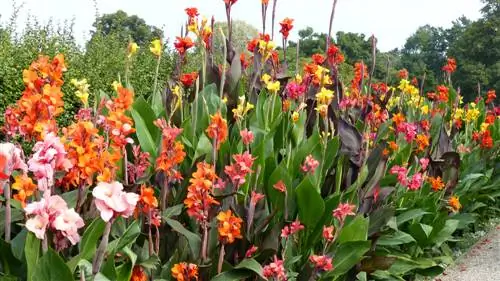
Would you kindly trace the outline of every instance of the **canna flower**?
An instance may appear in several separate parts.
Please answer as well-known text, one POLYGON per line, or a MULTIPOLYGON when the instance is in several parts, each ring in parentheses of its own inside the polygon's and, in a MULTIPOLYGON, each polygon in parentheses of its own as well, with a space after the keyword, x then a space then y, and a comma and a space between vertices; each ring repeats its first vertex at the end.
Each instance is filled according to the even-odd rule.
POLYGON ((273 188, 279 191, 279 192, 286 193, 287 191, 287 190, 286 186, 282 180, 279 180, 275 185, 274 183, 273 188))
POLYGON ((300 221, 297 220, 291 223, 291 224, 284 227, 281 232, 281 236, 282 238, 286 238, 299 232, 299 231, 304 229, 304 225, 301 224, 300 221))
POLYGON ((245 100, 245 96, 241 96, 237 99, 239 99, 239 103, 238 103, 237 107, 232 110, 234 118, 238 121, 238 120, 242 120, 246 115, 248 112, 254 108, 254 105, 249 102, 246 102, 245 100))
POLYGON ((423 171, 425 171, 426 170, 428 166, 430 161, 429 158, 422 158, 419 160, 419 164, 420 164, 423 171))
POLYGON ((320 91, 316 95, 316 99, 319 104, 324 104, 329 105, 333 99, 334 93, 332 90, 329 90, 323 87, 322 87, 320 91))
POLYGON ((66 152, 63 144, 61 143, 60 138, 53 133, 47 133, 42 141, 36 143, 33 149, 34 153, 31 159, 29 159, 28 164, 29 171, 33 172, 34 175, 37 180, 39 190, 43 192, 54 185, 54 178, 56 170, 59 171, 69 171, 73 165, 66 157, 66 152))
POLYGON ((75 95, 81 100, 85 107, 88 107, 89 87, 90 85, 88 84, 86 79, 79 80, 73 79, 71 80, 71 84, 77 88, 77 91, 75 91, 75 95))
POLYGON ((289 18, 285 18, 284 20, 280 22, 281 27, 280 32, 283 36, 285 40, 288 38, 290 32, 294 26, 293 25, 294 20, 289 18))
POLYGON ((312 57, 313 62, 318 65, 322 65, 326 59, 322 54, 313 54, 312 57))
POLYGON ((319 162, 318 161, 314 159, 312 155, 308 155, 305 160, 304 163, 301 168, 303 172, 313 174, 318 166, 319 166, 319 162))
POLYGON ((415 173, 412 177, 408 182, 407 184, 407 188, 410 190, 418 190, 421 186, 423 182, 423 177, 421 173, 415 173))
POLYGON ((293 99, 296 100, 298 99, 305 93, 306 89, 305 85, 303 85, 298 82, 292 81, 286 85, 286 94, 289 99, 293 99))
POLYGON ((226 6, 230 6, 234 5, 237 1, 238 0, 223 0, 226 5, 226 6))
POLYGON ((174 42, 174 46, 181 56, 183 56, 187 50, 194 46, 194 43, 190 37, 176 37, 176 41, 174 42))
POLYGON ((133 42, 129 42, 127 49, 128 54, 128 58, 130 58, 137 53, 138 48, 139 50, 139 45, 138 47, 137 43, 133 42))
POLYGON ((390 174, 398 175, 397 176, 398 181, 401 185, 406 186, 407 184, 407 171, 408 173, 407 168, 396 165, 390 169, 390 174))
POLYGON ((418 134, 416 138, 416 142, 418 147, 417 150, 418 152, 422 152, 428 147, 430 143, 429 142, 429 137, 424 134, 418 134))
POLYGON ((78 233, 78 229, 84 227, 84 221, 76 211, 72 208, 70 209, 66 209, 62 211, 55 219, 53 223, 54 229, 58 230, 65 237, 70 241, 72 245, 76 245, 80 241, 80 237, 78 233))
POLYGON ((269 1, 270 0, 261 0, 261 3, 264 5, 268 5, 269 1))
POLYGON ((408 69, 401 69, 400 71, 399 69, 398 75, 399 79, 408 79, 409 74, 407 70, 408 69))
POLYGON ((196 72, 192 72, 190 73, 186 73, 181 75, 180 80, 184 87, 189 88, 192 86, 198 77, 198 73, 196 72))
POLYGON ((181 134, 183 129, 178 128, 169 126, 164 119, 158 119, 154 121, 154 125, 162 130, 162 135, 161 150, 160 154, 156 160, 156 171, 162 171, 170 180, 174 179, 178 179, 182 178, 182 177, 176 167, 183 162, 186 155, 183 144, 179 141, 175 139, 181 134))
POLYGON ((323 239, 324 239, 328 242, 332 242, 334 238, 334 234, 335 228, 332 224, 332 226, 324 226, 323 229, 322 235, 323 239))
POLYGON ((492 102, 496 99, 496 94, 495 90, 489 90, 487 93, 487 98, 485 102, 487 104, 488 104, 492 102))
POLYGON ((243 144, 248 146, 248 145, 252 143, 254 139, 254 135, 252 131, 249 131, 249 130, 245 128, 244 130, 240 131, 240 134, 243 144))
POLYGON ((454 195, 449 198, 447 203, 448 203, 449 208, 455 213, 459 211, 461 208, 462 207, 459 200, 458 196, 454 195))
POLYGON ((417 127, 415 124, 411 123, 403 122, 404 123, 400 123, 398 127, 397 125, 396 131, 397 133, 401 133, 405 134, 405 140, 409 143, 411 143, 415 138, 417 134, 417 127))
POLYGON ((234 163, 225 167, 224 171, 228 176, 231 180, 236 190, 240 186, 245 183, 245 178, 249 173, 254 172, 251 169, 253 165, 253 161, 256 159, 246 150, 243 154, 237 154, 233 155, 234 163))
POLYGON ((143 184, 140 189, 139 203, 146 207, 146 209, 152 208, 153 209, 158 207, 158 201, 156 197, 155 196, 155 192, 153 188, 151 187, 147 187, 143 184))
POLYGON ((254 245, 253 245, 246 251, 245 258, 250 258, 255 254, 258 249, 258 247, 254 245))
POLYGON ((455 59, 453 58, 447 58, 447 64, 442 67, 442 70, 449 74, 455 72, 456 68, 457 68, 455 59))
POLYGON ((327 58, 328 62, 332 65, 338 65, 344 62, 344 56, 340 51, 340 50, 337 46, 332 43, 333 44, 330 44, 328 49, 327 52, 327 58))
POLYGON ((120 216, 127 218, 132 215, 139 199, 139 195, 134 193, 123 192, 123 185, 117 181, 109 183, 103 182, 99 182, 92 192, 95 202, 96 207, 100 212, 101 217, 106 223, 115 217, 120 216))
POLYGON ((162 52, 162 44, 161 40, 157 39, 156 39, 151 42, 150 50, 156 57, 160 57, 162 52))
POLYGON ((286 273, 283 260, 279 260, 275 254, 273 262, 263 267, 263 275, 268 279, 274 278, 274 280, 279 281, 285 281, 287 280, 286 273))
POLYGON ((14 177, 14 183, 12 184, 12 188, 13 190, 17 190, 17 194, 14 195, 13 198, 21 203, 22 207, 26 207, 26 199, 31 196, 33 195, 37 188, 37 185, 34 184, 31 178, 26 175, 27 174, 21 174, 23 175, 18 175, 14 177))
POLYGON ((442 85, 438 85, 440 86, 437 86, 438 94, 436 98, 438 101, 443 102, 448 102, 449 96, 449 90, 446 86, 442 85))
POLYGON ((217 215, 219 240, 220 240, 225 244, 229 244, 233 243, 237 239, 242 239, 241 231, 241 227, 242 219, 237 217, 232 214, 231 210, 227 210, 226 212, 222 211, 217 215))
POLYGON ((428 181, 431 185, 432 190, 437 192, 443 189, 445 185, 442 180, 441 177, 430 177, 429 176, 428 181))
POLYGON ((299 112, 295 111, 294 111, 291 116, 291 118, 293 122, 294 123, 298 122, 298 121, 300 117, 300 116, 299 112))
POLYGON ((396 126, 397 127, 401 124, 405 122, 405 118, 404 113, 403 115, 400 111, 399 113, 393 115, 392 120, 393 122, 396 126))
POLYGON ((197 171, 192 174, 192 177, 189 182, 187 197, 184 202, 188 215, 195 218, 199 222, 207 223, 210 209, 212 205, 219 205, 219 202, 213 198, 212 193, 214 187, 214 183, 218 178, 212 166, 204 162, 199 162, 197 165, 197 171))
POLYGON ((470 103, 470 107, 467 110, 465 116, 466 121, 469 122, 475 121, 479 117, 480 113, 479 109, 476 107, 476 103, 470 103))
POLYGON ((133 268, 132 274, 130 280, 131 281, 148 281, 148 276, 141 265, 135 265, 133 268))
POLYGON ((324 255, 318 256, 320 255, 311 255, 309 258, 309 260, 314 266, 316 270, 323 271, 331 271, 333 268, 332 262, 332 258, 329 257, 324 255))
POLYGON ((221 144, 227 139, 228 133, 227 121, 223 118, 220 112, 218 112, 215 114, 210 116, 211 121, 210 122, 209 126, 206 130, 207 136, 214 140, 216 144, 216 148, 219 149, 221 144))
POLYGON ((8 179, 14 170, 20 170, 26 173, 28 169, 27 165, 24 162, 22 158, 22 150, 11 143, 0 143, 0 180, 4 180, 8 179))
POLYGON ((199 16, 199 13, 197 8, 195 7, 188 7, 190 8, 186 8, 185 11, 189 18, 191 19, 196 17, 199 16))
POLYGON ((273 94, 276 94, 280 89, 280 82, 278 81, 273 81, 275 82, 270 82, 266 84, 266 87, 269 92, 273 94))
POLYGON ((332 212, 332 215, 339 220, 340 223, 343 223, 346 217, 349 216, 355 215, 354 211, 356 207, 357 206, 347 203, 339 203, 338 207, 332 212))
POLYGON ((198 266, 194 264, 190 263, 181 262, 181 263, 176 264, 172 267, 171 272, 173 278, 178 281, 187 281, 198 280, 198 266))

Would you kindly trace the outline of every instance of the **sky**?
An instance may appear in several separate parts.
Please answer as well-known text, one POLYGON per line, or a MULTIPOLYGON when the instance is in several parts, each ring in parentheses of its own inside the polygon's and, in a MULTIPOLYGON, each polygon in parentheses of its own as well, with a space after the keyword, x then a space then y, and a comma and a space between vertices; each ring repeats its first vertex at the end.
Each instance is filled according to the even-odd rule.
MULTIPOLYGON (((339 0, 333 25, 333 34, 339 31, 363 33, 368 36, 375 35, 378 39, 378 49, 386 51, 402 47, 408 37, 412 35, 418 27, 427 24, 434 26, 447 27, 451 26, 452 21, 463 15, 473 20, 480 18, 481 0, 339 0)), ((180 31, 180 27, 186 20, 184 9, 188 7, 197 7, 202 15, 207 17, 214 16, 216 20, 225 21, 225 12, 223 0, 95 0, 99 14, 111 13, 119 9, 123 10, 129 14, 134 14, 146 20, 148 24, 160 27, 165 31, 165 38, 174 38, 180 31)), ((75 23, 74 27, 76 39, 80 42, 84 42, 90 37, 89 32, 95 19, 96 12, 94 1, 90 0, 0 0, 0 21, 4 22, 9 19, 15 6, 23 5, 18 20, 18 24, 21 28, 29 17, 36 17, 42 24, 51 19, 56 23, 74 19, 75 23)), ((277 0, 276 20, 279 21, 286 17, 293 18, 295 22, 295 26, 290 39, 297 38, 297 31, 310 25, 316 31, 327 33, 331 7, 334 0, 277 0)), ((261 29, 261 0, 239 0, 233 7, 232 13, 233 19, 243 20, 261 29)))

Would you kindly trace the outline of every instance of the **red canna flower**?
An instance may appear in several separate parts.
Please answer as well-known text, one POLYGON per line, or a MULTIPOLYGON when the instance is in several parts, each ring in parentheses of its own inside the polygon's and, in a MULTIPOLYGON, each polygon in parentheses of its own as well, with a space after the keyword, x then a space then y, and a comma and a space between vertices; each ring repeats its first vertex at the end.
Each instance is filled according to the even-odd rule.
POLYGON ((318 166, 319 166, 319 162, 315 159, 314 159, 312 155, 308 155, 305 160, 304 163, 301 168, 303 172, 313 174, 318 166))
POLYGON ((235 154, 233 157, 235 163, 232 164, 225 167, 224 172, 228 175, 232 182, 236 190, 240 186, 245 183, 245 179, 246 175, 252 172, 251 167, 252 169, 253 161, 256 159, 246 150, 243 154, 235 154))
POLYGON ((438 93, 437 100, 443 102, 448 102, 449 95, 449 91, 447 87, 443 85, 438 85, 440 86, 437 86, 438 93))
POLYGON ((227 139, 228 133, 227 121, 223 118, 220 112, 218 112, 210 117, 211 121, 208 128, 206 130, 207 136, 214 140, 215 140, 217 150, 218 149, 219 149, 221 144, 227 139))
POLYGON ((176 41, 174 42, 174 46, 181 56, 184 55, 187 50, 194 46, 194 43, 190 37, 176 37, 176 41))
POLYGON ((355 205, 352 205, 348 203, 340 203, 337 208, 333 211, 332 215, 336 218, 342 223, 343 223, 346 217, 349 216, 355 215, 354 211, 356 207, 355 205))
POLYGON ((491 132, 488 130, 487 130, 480 134, 481 141, 480 146, 484 149, 489 149, 493 147, 493 139, 491 136, 491 132))
POLYGON ((335 228, 333 225, 328 227, 324 225, 322 235, 324 239, 328 242, 332 242, 334 238, 334 234, 335 228))
POLYGON ((456 64, 456 60, 453 58, 448 58, 447 60, 447 64, 442 67, 442 70, 449 74, 454 73, 457 67, 456 64))
POLYGON ((283 193, 286 193, 287 191, 287 190, 286 186, 282 180, 280 180, 275 184, 274 183, 273 188, 283 193))
POLYGON ((313 62, 318 65, 322 65, 324 63, 325 59, 325 57, 321 54, 313 54, 312 57, 313 62))
POLYGON ((485 102, 487 104, 488 104, 495 100, 496 96, 496 94, 495 90, 489 90, 487 93, 487 98, 485 102))
POLYGON ((328 49, 327 52, 327 58, 329 63, 333 65, 337 65, 343 63, 344 61, 344 56, 340 51, 340 50, 337 46, 332 43, 333 44, 330 44, 328 49))
POLYGON ((255 254, 258 249, 258 247, 254 245, 252 245, 246 252, 245 256, 246 258, 250 258, 255 254))
POLYGON ((304 225, 301 224, 300 221, 297 220, 291 223, 291 224, 284 227, 281 232, 281 236, 282 238, 286 238, 299 232, 299 231, 304 229, 304 225))
POLYGON ((199 13, 197 8, 195 7, 188 7, 190 8, 186 8, 185 11, 188 16, 190 19, 199 16, 199 13))
POLYGON ((398 75, 399 79, 407 79, 409 75, 408 70, 406 69, 401 69, 400 71, 399 69, 398 75))
POLYGON ((265 195, 264 195, 260 193, 258 193, 254 191, 252 191, 251 196, 251 204, 255 206, 256 205, 257 205, 259 201, 265 198, 265 195))
POLYGON ((192 72, 190 73, 186 73, 181 75, 180 80, 183 85, 187 88, 191 87, 194 83, 198 77, 198 73, 196 72, 192 72))
POLYGON ((280 34, 281 32, 285 40, 288 38, 290 32, 294 26, 293 25, 294 20, 289 18, 285 18, 284 20, 280 22, 281 27, 280 34))
POLYGON ((131 281, 146 281, 148 280, 148 276, 142 267, 138 265, 137 265, 135 266, 134 266, 130 280, 131 281))
MULTIPOLYGON (((250 60, 247 60, 245 55, 246 54, 242 52, 240 55, 240 62, 243 69, 249 68, 248 67, 250 64, 250 60)), ((255 49, 255 46, 254 47, 255 49)))
POLYGON ((314 266, 316 270, 323 271, 329 271, 333 269, 332 260, 333 259, 329 257, 324 255, 321 256, 317 255, 311 255, 309 258, 309 260, 314 266))
POLYGON ((275 254, 274 259, 274 261, 267 265, 263 267, 263 276, 269 279, 274 278, 273 280, 278 281, 285 281, 287 280, 286 273, 283 260, 279 260, 275 254))

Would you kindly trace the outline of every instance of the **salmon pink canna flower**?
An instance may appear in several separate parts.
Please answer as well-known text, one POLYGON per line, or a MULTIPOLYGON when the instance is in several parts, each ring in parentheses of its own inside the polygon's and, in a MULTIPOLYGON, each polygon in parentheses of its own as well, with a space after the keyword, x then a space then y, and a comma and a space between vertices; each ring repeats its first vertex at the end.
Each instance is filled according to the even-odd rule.
POLYGON ((357 206, 347 203, 340 203, 337 208, 333 211, 332 215, 336 218, 342 223, 343 223, 346 217, 349 216, 355 215, 354 211, 356 207, 357 206))
POLYGON ((126 218, 132 215, 139 199, 139 194, 123 192, 123 185, 117 181, 109 183, 103 182, 98 183, 92 193, 95 199, 95 203, 97 208, 100 212, 102 219, 107 222, 112 218, 117 216, 121 216, 126 218))

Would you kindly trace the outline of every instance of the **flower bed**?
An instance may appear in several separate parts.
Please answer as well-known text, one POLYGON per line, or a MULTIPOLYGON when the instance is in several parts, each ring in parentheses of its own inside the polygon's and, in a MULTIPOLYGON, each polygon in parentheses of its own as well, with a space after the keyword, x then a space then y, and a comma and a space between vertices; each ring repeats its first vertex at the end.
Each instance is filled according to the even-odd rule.
MULTIPOLYGON (((86 80, 71 80, 82 106, 70 125, 62 128, 55 120, 64 111, 61 88, 66 67, 63 54, 50 58, 42 55, 22 73, 25 88, 19 100, 5 111, 4 142, 0 146, 0 178, 3 192, 0 279, 11 280, 348 280, 399 280, 438 275, 451 260, 451 250, 458 237, 477 222, 497 212, 500 180, 498 169, 500 130, 499 108, 494 106, 495 90, 488 91, 485 98, 463 105, 460 94, 450 85, 456 65, 452 58, 443 67, 444 81, 433 93, 422 93, 423 81, 409 81, 408 71, 399 71, 400 84, 393 87, 371 78, 372 69, 363 62, 355 63, 355 77, 345 85, 337 70, 343 59, 342 51, 330 41, 324 54, 315 54, 301 73, 289 74, 273 43, 274 29, 250 41, 244 53, 233 48, 229 25, 222 66, 215 63, 212 41, 212 26, 200 17, 196 8, 188 8, 188 35, 176 38, 177 67, 165 89, 156 83, 148 101, 135 92, 129 82, 130 68, 122 81, 113 82, 113 92, 90 91, 86 80), (197 48, 202 58, 200 71, 185 73, 183 69, 190 48, 197 48)), ((284 56, 293 20, 288 18, 280 22, 284 56)), ((160 65, 163 44, 156 39, 149 49, 160 65)), ((131 67, 138 46, 132 42, 128 45, 127 67, 131 67)), ((235 0, 224 1, 228 20, 235 0)), ((262 1, 264 22, 269 3, 262 1)))

